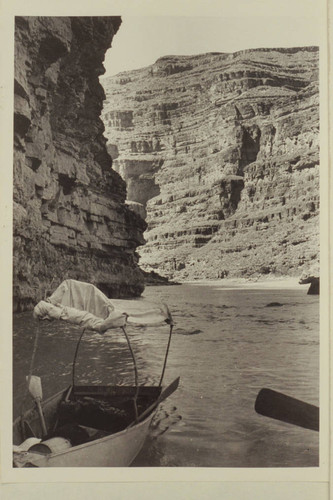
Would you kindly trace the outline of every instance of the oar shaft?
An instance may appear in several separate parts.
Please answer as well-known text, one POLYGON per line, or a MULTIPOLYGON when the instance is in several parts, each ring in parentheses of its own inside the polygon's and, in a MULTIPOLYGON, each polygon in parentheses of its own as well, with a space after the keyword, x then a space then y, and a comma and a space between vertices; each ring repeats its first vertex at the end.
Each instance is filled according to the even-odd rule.
POLYGON ((256 412, 262 415, 288 423, 300 426, 312 430, 319 431, 319 409, 318 407, 291 397, 273 390, 264 388, 260 391, 255 402, 255 408, 256 412))
POLYGON ((41 423, 42 428, 43 436, 47 435, 47 430, 45 421, 44 416, 41 405, 40 399, 36 398, 36 402, 37 408, 39 415, 41 423))

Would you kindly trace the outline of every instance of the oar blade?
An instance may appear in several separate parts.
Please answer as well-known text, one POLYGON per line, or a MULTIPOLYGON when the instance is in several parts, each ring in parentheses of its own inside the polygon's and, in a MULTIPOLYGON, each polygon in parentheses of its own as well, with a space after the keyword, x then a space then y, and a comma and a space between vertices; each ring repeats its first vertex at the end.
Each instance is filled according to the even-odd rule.
POLYGON ((265 388, 258 393, 255 404, 255 411, 259 414, 278 420, 312 430, 319 431, 319 407, 309 404, 273 390, 265 388))
POLYGON ((137 420, 136 421, 131 423, 128 427, 131 427, 137 423, 143 420, 150 413, 163 401, 171 395, 178 387, 180 379, 180 377, 177 377, 174 381, 167 386, 161 393, 157 400, 151 405, 142 413, 139 415, 137 420))
POLYGON ((167 398, 177 389, 179 385, 180 377, 177 377, 174 381, 167 386, 161 393, 158 399, 158 401, 159 403, 166 399, 167 398))
POLYGON ((47 429, 43 412, 41 404, 41 401, 43 397, 42 390, 42 386, 40 377, 32 375, 31 377, 27 376, 26 378, 28 385, 28 389, 30 393, 36 404, 38 412, 40 419, 43 436, 47 435, 47 429))
POLYGON ((42 400, 43 398, 42 390, 42 386, 40 377, 32 375, 29 381, 29 377, 27 375, 26 379, 29 385, 28 384, 28 389, 31 395, 34 399, 38 399, 42 400))

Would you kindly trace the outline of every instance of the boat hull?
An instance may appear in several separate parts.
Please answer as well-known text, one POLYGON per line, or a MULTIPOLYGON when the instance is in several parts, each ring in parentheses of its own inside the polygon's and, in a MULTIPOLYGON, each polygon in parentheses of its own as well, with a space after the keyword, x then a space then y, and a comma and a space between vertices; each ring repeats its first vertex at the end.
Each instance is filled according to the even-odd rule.
POLYGON ((150 415, 146 420, 132 427, 113 435, 94 441, 70 448, 63 451, 46 456, 42 456, 38 459, 33 460, 32 465, 39 467, 125 467, 130 465, 139 453, 147 436, 149 428, 153 415, 150 415))
MULTIPOLYGON (((119 432, 60 451, 46 455, 28 452, 25 455, 27 461, 25 467, 122 467, 129 466, 133 461, 140 451, 147 436, 151 422, 156 411, 156 409, 143 420, 119 432)), ((41 436, 41 431, 39 418, 36 409, 31 409, 13 423, 13 431, 14 445, 19 445, 22 441, 22 421, 28 423, 29 427, 35 436, 41 436)), ((60 401, 65 397, 67 391, 62 391, 47 400, 43 403, 43 412, 49 428, 54 424, 55 418, 55 410, 60 401)))

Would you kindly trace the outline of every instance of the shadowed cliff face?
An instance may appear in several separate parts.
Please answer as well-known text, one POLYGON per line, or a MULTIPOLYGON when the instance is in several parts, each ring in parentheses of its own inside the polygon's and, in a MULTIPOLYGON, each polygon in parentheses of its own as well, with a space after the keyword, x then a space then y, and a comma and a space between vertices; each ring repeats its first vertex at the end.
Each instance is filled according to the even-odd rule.
POLYGON ((140 264, 147 270, 152 268, 166 275, 181 278, 209 278, 266 274, 300 275, 318 262, 319 157, 318 76, 318 48, 309 48, 247 50, 233 54, 213 53, 196 56, 164 56, 150 67, 124 73, 102 80, 107 96, 103 112, 109 151, 114 159, 114 167, 133 188, 128 192, 129 198, 147 212, 148 229, 145 235, 147 243, 140 251, 140 264))
POLYGON ((143 278, 137 265, 136 246, 143 244, 142 234, 146 226, 141 218, 128 209, 125 203, 126 191, 125 183, 111 167, 113 162, 106 149, 103 123, 100 116, 105 95, 98 77, 104 73, 103 59, 121 22, 119 17, 86 17, 78 18, 16 17, 15 29, 14 170, 14 310, 22 310, 29 307, 66 278, 73 278, 94 283, 111 296, 139 295, 143 289, 143 278))

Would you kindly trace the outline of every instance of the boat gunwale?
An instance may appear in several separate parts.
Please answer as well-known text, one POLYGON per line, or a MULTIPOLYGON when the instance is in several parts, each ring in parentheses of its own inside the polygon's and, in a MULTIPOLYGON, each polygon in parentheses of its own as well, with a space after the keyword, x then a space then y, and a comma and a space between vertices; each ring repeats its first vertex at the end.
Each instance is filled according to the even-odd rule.
MULTIPOLYGON (((13 428, 26 418, 30 413, 37 413, 37 412, 36 408, 32 407, 30 408, 29 408, 16 418, 13 423, 13 428)), ((68 386, 66 389, 59 391, 40 403, 42 407, 42 408, 48 403, 52 402, 53 400, 58 398, 61 395, 65 395, 65 393, 69 390, 71 386, 68 386)))
MULTIPOLYGON (((57 392, 41 402, 42 408, 47 404, 58 398, 61 395, 67 396, 72 388, 72 384, 67 387, 57 392)), ((13 421, 13 427, 15 426, 22 420, 31 413, 37 412, 37 410, 33 407, 26 410, 13 421)), ((119 387, 120 388, 127 388, 135 390, 135 386, 113 386, 109 385, 101 386, 85 385, 83 386, 74 386, 77 388, 83 387, 86 388, 96 387, 113 388, 119 387)), ((159 386, 139 386, 139 390, 142 388, 149 390, 150 389, 163 389, 159 386)), ((104 395, 97 391, 96 396, 101 397, 104 395)), ((158 399, 159 395, 155 398, 158 399)), ((115 396, 117 395, 112 395, 115 396)))

